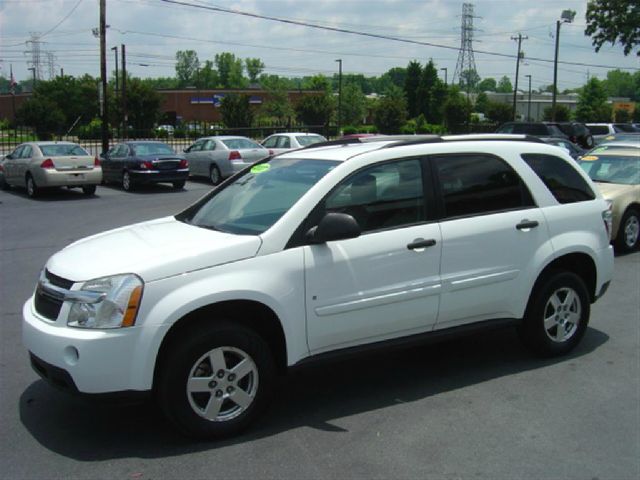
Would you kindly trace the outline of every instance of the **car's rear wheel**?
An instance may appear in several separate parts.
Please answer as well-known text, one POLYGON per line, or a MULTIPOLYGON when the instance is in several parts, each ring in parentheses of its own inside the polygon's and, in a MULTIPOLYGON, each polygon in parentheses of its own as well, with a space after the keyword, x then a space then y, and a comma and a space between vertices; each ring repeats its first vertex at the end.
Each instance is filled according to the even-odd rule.
POLYGON ((266 342, 252 330, 230 322, 224 321, 210 324, 200 324, 193 334, 176 342, 161 362, 156 391, 159 403, 166 416, 183 433, 196 438, 218 438, 236 434, 253 422, 268 404, 275 377, 275 366, 272 354, 266 342))
POLYGON ((96 191, 96 185, 85 185, 87 186, 83 186, 82 189, 84 195, 89 196, 94 195, 96 191))
POLYGON ((574 273, 566 271, 556 271, 546 276, 538 284, 529 301, 523 322, 520 328, 520 334, 523 342, 537 354, 546 357, 558 356, 568 353, 579 343, 585 332, 588 324, 590 313, 590 304, 588 291, 583 280, 574 273))
POLYGON ((132 191, 134 188, 134 184, 128 171, 124 171, 122 177, 122 186, 125 191, 132 191))
POLYGON ((638 248, 640 241, 640 215, 639 211, 633 208, 629 208, 624 214, 621 220, 618 232, 616 236, 615 245, 617 250, 624 253, 633 251, 638 248))
POLYGON ((0 189, 5 190, 9 190, 10 188, 10 186, 3 175, 1 176, 0 177, 0 189))
POLYGON ((216 165, 212 165, 210 168, 210 173, 209 177, 212 184, 214 185, 218 185, 221 181, 222 179, 221 174, 219 169, 216 165))
POLYGON ((40 192, 40 191, 33 178, 31 174, 27 174, 26 179, 26 187, 27 195, 32 198, 34 198, 38 196, 40 192))

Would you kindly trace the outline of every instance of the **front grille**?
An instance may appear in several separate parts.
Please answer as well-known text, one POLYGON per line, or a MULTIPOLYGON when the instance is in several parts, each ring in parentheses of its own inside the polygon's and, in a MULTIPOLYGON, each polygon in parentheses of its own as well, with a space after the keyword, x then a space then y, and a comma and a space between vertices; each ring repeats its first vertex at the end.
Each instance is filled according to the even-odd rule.
MULTIPOLYGON (((34 301, 36 312, 45 318, 54 321, 56 320, 62 306, 63 301, 46 294, 39 285, 35 294, 34 301)), ((45 276, 50 283, 58 287, 66 289, 70 289, 73 284, 72 281, 59 277, 46 270, 45 271, 45 276)))

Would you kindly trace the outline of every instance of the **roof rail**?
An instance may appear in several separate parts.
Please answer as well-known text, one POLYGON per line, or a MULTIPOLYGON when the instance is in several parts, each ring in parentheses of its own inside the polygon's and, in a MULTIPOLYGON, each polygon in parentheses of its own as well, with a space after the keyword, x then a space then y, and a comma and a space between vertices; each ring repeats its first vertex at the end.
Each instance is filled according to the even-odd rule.
POLYGON ((443 136, 442 139, 447 142, 454 141, 508 141, 542 143, 547 143, 538 137, 526 134, 503 134, 489 133, 487 134, 471 134, 449 135, 443 136))

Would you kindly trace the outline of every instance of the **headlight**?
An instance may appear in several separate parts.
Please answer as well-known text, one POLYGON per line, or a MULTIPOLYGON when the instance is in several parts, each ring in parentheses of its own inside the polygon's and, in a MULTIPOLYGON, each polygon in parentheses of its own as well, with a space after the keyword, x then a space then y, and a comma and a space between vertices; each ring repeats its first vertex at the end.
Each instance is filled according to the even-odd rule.
POLYGON ((142 297, 144 283, 138 276, 131 274, 125 274, 101 278, 89 281, 83 284, 81 290, 73 292, 80 298, 73 302, 67 321, 68 326, 84 328, 113 328, 128 327, 134 325, 142 297), (94 296, 100 301, 82 301, 82 292, 97 293, 102 293, 106 296, 94 296))

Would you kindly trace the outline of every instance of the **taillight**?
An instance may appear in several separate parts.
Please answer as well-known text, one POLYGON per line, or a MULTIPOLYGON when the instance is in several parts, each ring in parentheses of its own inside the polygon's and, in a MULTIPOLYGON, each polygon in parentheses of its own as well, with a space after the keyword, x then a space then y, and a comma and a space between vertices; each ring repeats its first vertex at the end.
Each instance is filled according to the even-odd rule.
POLYGON ((242 158, 239 151, 230 151, 228 160, 229 159, 230 161, 237 160, 242 160, 242 158))
POLYGON ((55 166, 52 160, 53 159, 46 159, 41 163, 40 167, 46 169, 55 169, 55 166))
POLYGON ((611 240, 612 236, 612 214, 613 204, 611 200, 606 200, 607 205, 607 209, 602 212, 602 217, 609 240, 611 240))
POLYGON ((94 167, 99 167, 101 165, 99 157, 96 155, 94 158, 94 167))
POLYGON ((144 161, 140 163, 140 168, 145 169, 153 169, 153 163, 150 161, 144 161))
POLYGON ((271 149, 268 150, 269 156, 270 156, 274 155, 274 151, 271 149))
POLYGON ((181 159, 179 163, 179 168, 182 169, 188 168, 188 161, 185 159, 181 159))

